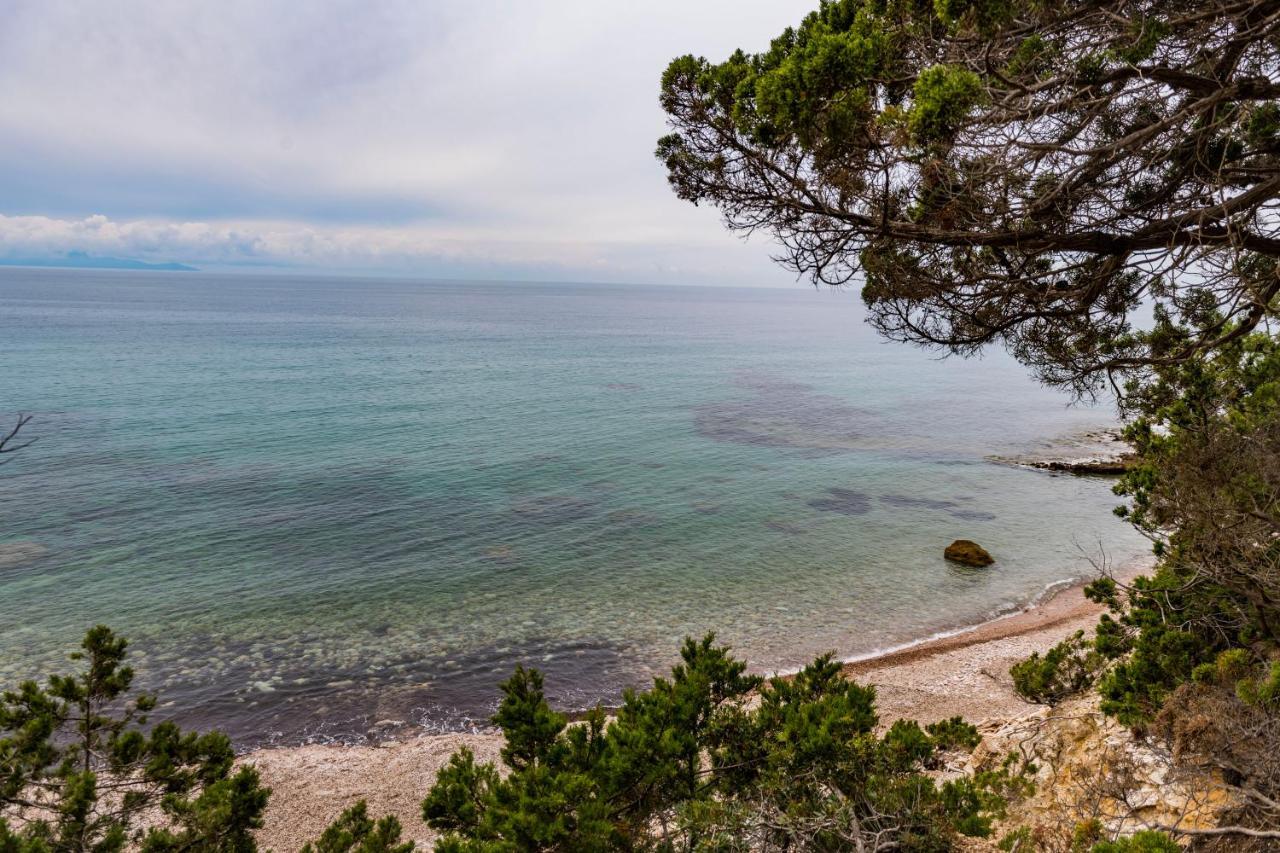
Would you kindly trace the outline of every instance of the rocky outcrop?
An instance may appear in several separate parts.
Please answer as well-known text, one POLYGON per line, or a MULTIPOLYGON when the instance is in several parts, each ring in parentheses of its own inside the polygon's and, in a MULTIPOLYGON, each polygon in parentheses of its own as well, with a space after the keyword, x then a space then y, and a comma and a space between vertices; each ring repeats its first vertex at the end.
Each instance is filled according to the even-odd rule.
POLYGON ((1176 764, 1169 752, 1156 743, 1135 738, 1132 732, 1101 713, 1096 695, 1069 700, 1053 708, 1044 707, 1017 721, 988 724, 982 742, 969 759, 967 770, 997 770, 1010 755, 1033 764, 1034 794, 1011 806, 1003 831, 1024 826, 1050 850, 1059 839, 1068 837, 1083 821, 1098 820, 1103 838, 1129 835, 1141 829, 1175 825, 1185 829, 1217 827, 1224 815, 1239 804, 1237 792, 1217 774, 1176 764))
POLYGON ((944 557, 948 560, 971 567, 985 567, 994 563, 994 559, 986 550, 976 543, 970 540, 961 539, 955 541, 944 550, 944 557))
POLYGON ((1108 458, 1069 460, 1043 460, 1031 462, 1031 467, 1045 470, 1070 473, 1083 476, 1120 476, 1132 469, 1137 463, 1137 456, 1131 452, 1117 456, 1108 458))
POLYGON ((1042 451, 1014 456, 989 456, 991 461, 1059 473, 1067 473, 1083 476, 1119 476, 1131 470, 1137 463, 1138 459, 1133 447, 1124 440, 1119 430, 1103 430, 1082 433, 1048 442, 1042 451))

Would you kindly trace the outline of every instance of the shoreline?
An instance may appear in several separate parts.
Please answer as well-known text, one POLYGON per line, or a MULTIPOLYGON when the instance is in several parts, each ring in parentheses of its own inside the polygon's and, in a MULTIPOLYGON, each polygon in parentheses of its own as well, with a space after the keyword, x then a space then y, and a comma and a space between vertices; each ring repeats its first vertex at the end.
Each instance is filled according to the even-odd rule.
POLYGON ((1014 456, 989 456, 989 461, 1002 464, 1059 474, 1066 473, 1074 476, 1112 478, 1126 474, 1138 461, 1133 447, 1124 439, 1122 427, 1078 433, 1065 439, 1058 448, 1046 448, 1043 453, 1014 456))
MULTIPOLYGON (((848 658, 842 661, 845 673, 852 675, 896 666, 985 643, 1012 638, 1074 622, 1085 616, 1101 614, 1103 608, 1087 599, 1082 592, 1092 578, 1065 580, 1047 587, 1041 597, 1021 609, 978 623, 941 632, 922 639, 848 658)), ((1111 574, 1119 581, 1126 582, 1152 569, 1153 559, 1145 557, 1128 562, 1111 574)))
MULTIPOLYGON (((1043 706, 1024 701, 1014 690, 1008 668, 1036 652, 1041 654, 1078 629, 1091 634, 1104 607, 1086 599, 1083 592, 1087 579, 1063 587, 1045 599, 1021 611, 980 624, 968 629, 887 651, 878 655, 844 662, 845 675, 875 686, 882 725, 898 718, 911 718, 927 723, 959 715, 982 728, 985 724, 993 726, 1027 716, 1043 706)), ((1155 559, 1147 555, 1112 568, 1111 575, 1124 584, 1151 570, 1155 559)))
MULTIPOLYGON (((1075 630, 1091 630, 1104 608, 1084 598, 1085 579, 1047 592, 1043 599, 1018 612, 905 645, 843 661, 843 672, 875 687, 882 726, 904 717, 927 723, 959 715, 983 729, 1026 716, 1043 707, 1023 701, 1013 690, 1008 667, 1034 652, 1042 653, 1075 630)), ((240 757, 256 765, 273 793, 259 843, 276 849, 297 848, 318 835, 332 818, 359 799, 368 799, 370 815, 395 814, 404 826, 404 837, 429 846, 433 836, 421 820, 420 805, 437 772, 461 746, 471 748, 478 761, 497 761, 503 738, 495 730, 475 733, 424 734, 370 745, 313 745, 258 748, 240 757)), ((1147 557, 1113 568, 1112 575, 1123 582, 1150 570, 1154 558, 1147 557)))

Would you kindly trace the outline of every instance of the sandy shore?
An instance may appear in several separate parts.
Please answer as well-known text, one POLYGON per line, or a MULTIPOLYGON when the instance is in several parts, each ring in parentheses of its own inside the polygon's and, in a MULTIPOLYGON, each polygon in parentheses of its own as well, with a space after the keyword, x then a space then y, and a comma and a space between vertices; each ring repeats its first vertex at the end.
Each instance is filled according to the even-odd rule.
MULTIPOLYGON (((1035 652, 1043 652, 1077 629, 1091 632, 1103 608, 1084 597, 1082 583, 1067 588, 1033 608, 976 627, 965 632, 845 665, 845 672, 853 678, 876 685, 881 719, 887 722, 904 717, 929 722, 959 714, 974 723, 1015 718, 1035 708, 1013 692, 1009 666, 1035 652)), ((1150 559, 1120 567, 1114 575, 1124 582, 1151 569, 1150 559)))
MULTIPOLYGON (((846 672, 860 681, 877 685, 882 723, 905 717, 928 722, 960 714, 975 723, 1017 718, 1035 709, 1014 694, 1007 669, 1015 662, 1038 650, 1042 652, 1073 631, 1092 628, 1101 609, 1083 596, 1081 586, 1073 586, 1029 610, 957 634, 845 665, 846 672)), ((420 804, 437 771, 460 746, 469 746, 480 760, 497 760, 501 739, 493 734, 430 735, 376 746, 312 746, 264 749, 248 754, 245 760, 255 763, 273 792, 260 842, 269 849, 294 850, 317 835, 332 817, 362 797, 368 800, 372 815, 396 814, 404 825, 406 838, 428 844, 432 837, 420 818, 420 804)), ((1127 565, 1118 574, 1123 580, 1147 570, 1148 562, 1127 565)))

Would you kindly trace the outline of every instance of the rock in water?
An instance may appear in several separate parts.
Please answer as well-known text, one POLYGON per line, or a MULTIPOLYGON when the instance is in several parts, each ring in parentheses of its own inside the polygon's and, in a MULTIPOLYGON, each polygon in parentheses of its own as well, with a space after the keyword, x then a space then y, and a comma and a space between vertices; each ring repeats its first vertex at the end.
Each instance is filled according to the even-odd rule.
POLYGON ((964 565, 976 567, 984 567, 994 563, 994 558, 983 548, 973 541, 960 539, 955 541, 944 550, 944 558, 964 565))
POLYGON ((1138 462, 1136 454, 1126 453, 1114 457, 1106 458, 1069 460, 1044 460, 1032 462, 1032 467, 1057 472, 1065 472, 1082 476, 1120 476, 1135 468, 1138 462))
POLYGON ((0 543, 0 570, 18 566, 33 562, 49 554, 49 549, 39 543, 27 540, 0 543))

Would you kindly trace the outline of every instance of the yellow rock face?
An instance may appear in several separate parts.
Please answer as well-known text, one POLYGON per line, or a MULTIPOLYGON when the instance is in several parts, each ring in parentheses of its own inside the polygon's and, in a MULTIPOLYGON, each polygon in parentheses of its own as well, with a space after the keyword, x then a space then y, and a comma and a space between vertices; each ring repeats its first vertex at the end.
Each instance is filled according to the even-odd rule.
POLYGON ((1101 713, 1095 696, 1067 701, 1054 708, 1044 708, 1027 717, 993 727, 972 755, 970 769, 997 769, 1010 753, 1037 766, 1034 774, 1035 794, 1013 805, 1001 831, 1025 825, 1045 841, 1067 837, 1083 821, 1098 820, 1106 837, 1128 834, 1157 825, 1177 825, 1188 829, 1217 827, 1224 812, 1238 804, 1237 796, 1218 774, 1174 765, 1171 754, 1158 744, 1135 738, 1132 733, 1101 713))

